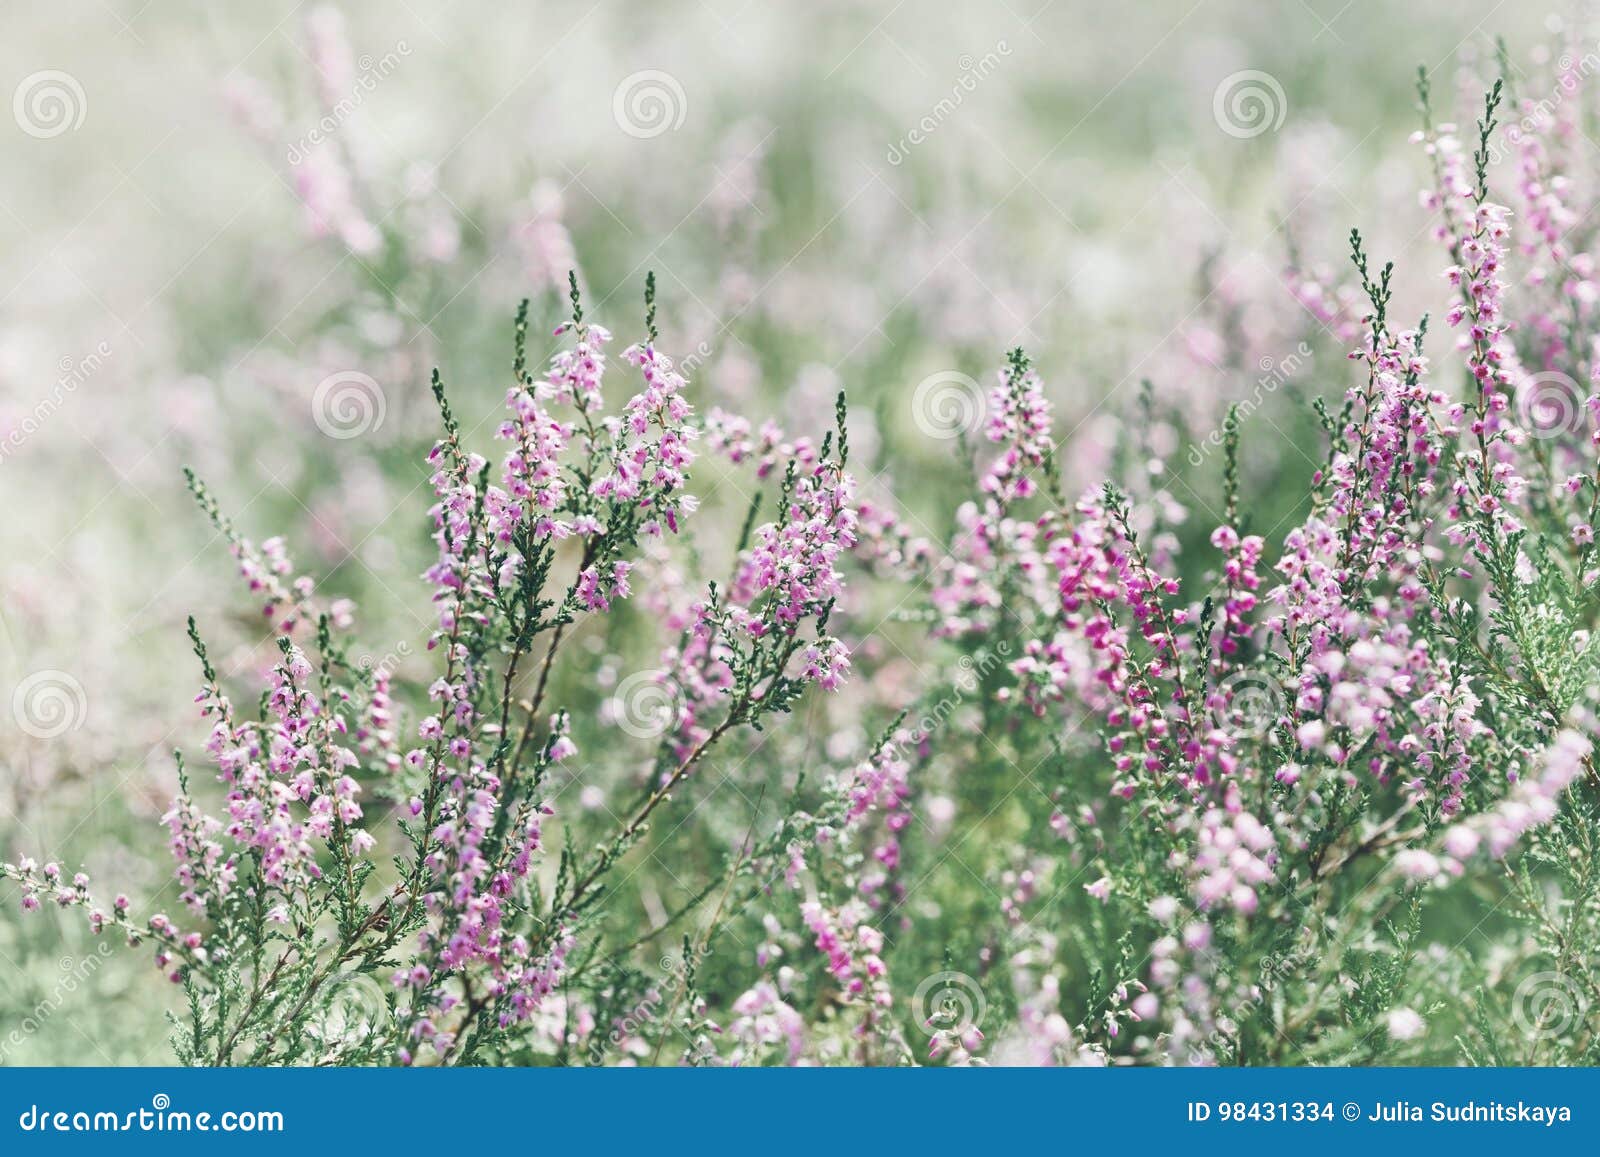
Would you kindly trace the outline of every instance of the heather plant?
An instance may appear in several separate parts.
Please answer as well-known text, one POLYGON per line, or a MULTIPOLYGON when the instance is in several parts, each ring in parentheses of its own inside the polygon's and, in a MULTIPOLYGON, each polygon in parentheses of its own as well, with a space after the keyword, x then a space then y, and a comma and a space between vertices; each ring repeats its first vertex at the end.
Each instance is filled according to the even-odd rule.
POLYGON ((849 661, 827 625, 839 584, 834 562, 854 542, 842 396, 838 426, 803 472, 790 463, 775 520, 754 529, 726 591, 711 582, 684 632, 692 663, 726 672, 727 680, 679 722, 689 738, 614 837, 590 854, 564 847, 553 885, 540 881, 551 767, 577 757, 566 711, 545 702, 551 670, 569 626, 628 598, 642 540, 674 535, 698 503, 687 489, 697 433, 685 379, 656 347, 653 276, 647 283, 647 337, 620 355, 638 373, 638 389, 620 411, 607 413, 602 393, 610 331, 585 319, 574 276, 569 348, 539 381, 526 370, 526 303, 517 323, 515 367, 499 436, 509 444, 494 482, 487 459, 466 447, 438 376, 434 380, 445 433, 430 454, 438 561, 428 570, 439 626, 429 643, 442 668, 425 692, 433 711, 414 726, 416 745, 404 751, 388 671, 359 669, 348 658, 349 607, 318 603, 312 579, 297 576, 281 539, 255 544, 238 533, 202 481, 188 476, 195 498, 224 534, 281 650, 254 718, 239 710, 220 680, 193 619, 189 629, 202 674, 201 713, 214 725, 206 746, 226 796, 222 815, 207 814, 193 800, 180 762, 183 791, 165 818, 185 908, 205 930, 186 931, 162 912, 134 924, 125 895, 99 905, 85 877, 25 858, 4 870, 24 886, 23 908, 83 906, 94 931, 113 928, 154 945, 156 963, 184 988, 190 1016, 175 1044, 184 1062, 345 1063, 395 1056, 406 1062, 424 1045, 439 1062, 501 1055, 557 988, 606 876, 722 735, 788 711, 811 682, 833 691, 844 681, 849 661), (543 643, 531 691, 517 683, 519 667, 543 643), (555 577, 561 544, 576 544, 575 574, 555 577), (379 880, 377 855, 394 853, 394 881, 379 880), (369 809, 393 824, 389 832, 366 820, 369 809), (380 970, 395 992, 375 988, 380 970))
MULTIPOLYGON (((429 453, 432 626, 425 664, 360 662, 356 608, 296 570, 285 538, 249 539, 195 473, 189 489, 226 541, 277 653, 258 689, 219 673, 201 619, 190 619, 208 774, 179 759, 181 792, 165 818, 183 913, 145 913, 61 864, 22 857, 1 867, 26 908, 81 909, 93 931, 145 947, 178 993, 174 1054, 188 1064, 1590 1064, 1600 1062, 1600 850, 1596 846, 1600 471, 1594 284, 1575 118, 1586 74, 1562 64, 1554 106, 1491 83, 1466 131, 1438 119, 1424 72, 1418 135, 1444 305, 1435 315, 1399 317, 1395 274, 1354 230, 1342 278, 1292 256, 1285 280, 1316 332, 1348 354, 1327 396, 1286 398, 1315 436, 1294 505, 1251 491, 1262 390, 1224 410, 1168 406, 1150 383, 1113 446, 1087 448, 1060 419, 1041 366, 1021 347, 1006 353, 954 462, 967 498, 934 528, 893 460, 862 472, 843 393, 826 428, 800 431, 695 401, 697 385, 661 347, 653 274, 638 341, 615 354, 573 271, 547 371, 530 370, 530 303, 516 317, 497 461, 475 447, 435 372, 442 435, 429 453), (1075 487, 1088 451, 1106 476, 1075 487)), ((1242 372, 1241 341, 1219 338, 1224 371, 1242 372)))

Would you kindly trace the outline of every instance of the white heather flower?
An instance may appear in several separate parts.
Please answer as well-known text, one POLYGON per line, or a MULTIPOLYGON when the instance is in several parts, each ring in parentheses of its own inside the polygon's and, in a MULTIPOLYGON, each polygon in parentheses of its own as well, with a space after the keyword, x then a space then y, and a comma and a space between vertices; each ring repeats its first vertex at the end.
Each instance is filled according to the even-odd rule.
POLYGON ((1148 912, 1152 918, 1164 924, 1169 923, 1175 918, 1179 909, 1179 903, 1176 898, 1168 895, 1161 895, 1152 900, 1148 906, 1148 912))
POLYGON ((1423 849, 1409 848, 1402 851, 1395 856, 1394 862, 1396 869, 1409 879, 1420 881, 1432 880, 1439 875, 1441 868, 1437 857, 1423 849))
POLYGON ((1419 1013, 1407 1006, 1390 1011, 1387 1015, 1387 1032, 1394 1041, 1408 1041, 1418 1038, 1425 1030, 1425 1023, 1419 1013))
POLYGON ((1444 847, 1446 852, 1457 859, 1465 859, 1471 856, 1478 848, 1480 841, 1479 834, 1469 827, 1459 824, 1447 830, 1444 840, 1444 847))

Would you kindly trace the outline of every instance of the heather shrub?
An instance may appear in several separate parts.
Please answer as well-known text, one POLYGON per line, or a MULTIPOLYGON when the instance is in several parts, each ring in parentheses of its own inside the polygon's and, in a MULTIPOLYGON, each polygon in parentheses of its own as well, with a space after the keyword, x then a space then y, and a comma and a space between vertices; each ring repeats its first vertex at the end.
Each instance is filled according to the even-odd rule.
MULTIPOLYGON (((1573 99, 1548 108, 1493 83, 1467 127, 1438 120, 1424 73, 1416 144, 1442 273, 1436 314, 1398 317, 1393 270, 1352 231, 1344 276, 1291 263, 1284 276, 1303 312, 1281 326, 1301 360, 1335 346, 1348 357, 1322 393, 1283 398, 1302 461, 1253 486, 1252 454, 1278 380, 1218 411, 1143 387, 1106 445, 1060 422, 1035 350, 1005 353, 984 393, 921 391, 899 423, 942 435, 939 477, 894 461, 898 433, 863 459, 845 394, 801 430, 698 400, 695 361, 666 353, 651 274, 636 340, 618 352, 570 270, 555 353, 536 374, 529 321, 552 306, 525 302, 512 330, 498 452, 457 419, 447 348, 432 381, 442 434, 426 457, 433 626, 420 655, 362 638, 359 610, 297 570, 284 537, 252 538, 195 472, 188 487, 225 540, 276 655, 260 687, 219 672, 200 615, 190 621, 205 756, 179 760, 182 790, 164 819, 182 907, 156 912, 36 853, 2 865, 24 907, 80 910, 93 931, 147 952, 178 993, 173 1055, 189 1064, 1590 1064, 1600 1062, 1596 730, 1600 396, 1593 392, 1596 297, 1573 99)), ((1565 65, 1548 83, 1570 93, 1588 79, 1565 65)), ((350 208, 346 242, 378 245, 350 208)))

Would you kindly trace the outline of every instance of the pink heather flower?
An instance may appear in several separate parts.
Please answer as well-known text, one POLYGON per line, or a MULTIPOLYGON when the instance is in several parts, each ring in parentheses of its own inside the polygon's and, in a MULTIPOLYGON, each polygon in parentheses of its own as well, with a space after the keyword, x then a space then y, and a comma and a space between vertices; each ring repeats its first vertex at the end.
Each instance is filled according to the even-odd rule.
POLYGON ((980 483, 980 491, 995 497, 1002 508, 1014 501, 1031 497, 1037 490, 1036 472, 1054 447, 1051 437, 1051 406, 1044 396, 1042 381, 1018 353, 1011 364, 1000 372, 1000 382, 991 392, 985 434, 989 441, 1003 445, 1005 449, 992 464, 980 483))
POLYGON ((1312 750, 1321 746, 1324 741, 1326 729, 1322 721, 1312 720, 1300 725, 1296 730, 1296 737, 1303 749, 1312 750))
POLYGON ((578 755, 578 747, 570 735, 570 716, 565 712, 559 712, 549 720, 550 745, 548 751, 548 758, 553 762, 561 762, 578 755))
POLYGON ((792 1065, 802 1060, 806 1044, 805 1019, 797 1010, 784 1000, 775 986, 767 981, 761 981, 734 1000, 732 1010, 736 1018, 727 1031, 738 1044, 740 1050, 755 1059, 761 1051, 770 1046, 778 1047, 785 1062, 792 1065))
POLYGON ((843 579, 835 565, 855 541, 855 513, 851 506, 854 480, 833 466, 822 466, 816 473, 798 478, 782 522, 766 524, 755 531, 755 544, 744 558, 735 588, 758 595, 774 591, 773 614, 781 625, 793 626, 826 602, 843 594, 843 579))
POLYGON ((1210 947, 1212 936, 1212 927, 1209 923, 1202 921, 1196 921, 1186 925, 1183 931, 1183 945, 1191 951, 1202 952, 1210 947))
MULTIPOLYGON (((563 222, 563 197, 559 186, 555 181, 543 179, 535 184, 527 200, 525 212, 513 228, 512 235, 515 248, 521 257, 529 286, 538 289, 563 290, 568 274, 579 269, 570 233, 563 222)), ((582 277, 579 271, 576 275, 581 283, 582 277)))
POLYGON ((579 575, 576 589, 579 600, 586 609, 593 612, 604 612, 610 608, 610 599, 607 592, 602 589, 597 568, 591 566, 583 570, 579 575))

